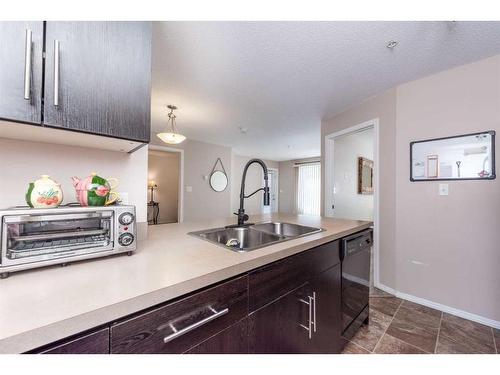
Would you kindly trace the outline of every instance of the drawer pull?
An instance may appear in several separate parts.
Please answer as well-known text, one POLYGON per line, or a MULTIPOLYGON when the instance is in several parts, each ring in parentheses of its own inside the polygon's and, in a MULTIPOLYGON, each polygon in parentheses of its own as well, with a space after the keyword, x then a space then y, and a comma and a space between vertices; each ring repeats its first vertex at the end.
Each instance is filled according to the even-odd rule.
POLYGON ((199 321, 180 330, 176 329, 173 324, 169 324, 170 328, 175 332, 163 338, 164 343, 167 343, 189 332, 210 322, 228 313, 230 309, 226 308, 220 311, 217 311, 211 307, 208 308, 213 312, 213 314, 199 321))

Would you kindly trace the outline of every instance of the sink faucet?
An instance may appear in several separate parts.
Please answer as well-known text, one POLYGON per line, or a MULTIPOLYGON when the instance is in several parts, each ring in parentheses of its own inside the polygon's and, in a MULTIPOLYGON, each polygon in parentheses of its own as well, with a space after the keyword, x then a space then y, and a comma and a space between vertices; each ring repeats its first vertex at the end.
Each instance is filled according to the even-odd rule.
POLYGON ((244 168, 242 178, 240 196, 240 204, 238 212, 234 214, 238 216, 238 226, 244 226, 249 217, 245 212, 244 207, 244 199, 248 198, 252 196, 258 192, 262 190, 264 192, 263 203, 266 207, 270 205, 270 196, 268 184, 268 171, 267 167, 264 162, 260 159, 252 159, 247 162, 244 168), (245 183, 247 171, 249 167, 252 163, 256 163, 260 164, 264 172, 264 178, 265 186, 258 189, 249 195, 245 195, 245 183))

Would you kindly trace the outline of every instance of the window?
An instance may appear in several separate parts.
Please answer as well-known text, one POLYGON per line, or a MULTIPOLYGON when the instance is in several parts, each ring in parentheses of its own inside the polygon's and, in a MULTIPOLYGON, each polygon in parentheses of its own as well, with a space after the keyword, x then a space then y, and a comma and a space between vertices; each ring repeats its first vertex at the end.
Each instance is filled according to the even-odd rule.
POLYGON ((318 163, 311 163, 309 164, 299 165, 297 169, 297 194, 296 205, 298 214, 311 215, 320 215, 320 205, 321 183, 320 164, 318 163))

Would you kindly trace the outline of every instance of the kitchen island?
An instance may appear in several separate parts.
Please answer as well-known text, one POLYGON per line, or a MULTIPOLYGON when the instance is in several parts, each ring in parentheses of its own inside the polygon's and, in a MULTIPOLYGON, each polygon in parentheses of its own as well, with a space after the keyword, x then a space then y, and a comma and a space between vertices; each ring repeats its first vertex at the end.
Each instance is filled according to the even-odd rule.
POLYGON ((132 256, 118 256, 70 264, 66 267, 52 267, 17 273, 0 282, 0 353, 19 353, 26 352, 93 329, 98 329, 120 319, 249 272, 258 268, 331 242, 370 227, 372 222, 277 214, 251 217, 250 221, 256 222, 268 220, 282 221, 323 228, 324 231, 244 253, 235 252, 188 235, 188 232, 219 227, 233 223, 234 219, 228 219, 150 226, 147 237, 139 242, 137 252, 132 256))

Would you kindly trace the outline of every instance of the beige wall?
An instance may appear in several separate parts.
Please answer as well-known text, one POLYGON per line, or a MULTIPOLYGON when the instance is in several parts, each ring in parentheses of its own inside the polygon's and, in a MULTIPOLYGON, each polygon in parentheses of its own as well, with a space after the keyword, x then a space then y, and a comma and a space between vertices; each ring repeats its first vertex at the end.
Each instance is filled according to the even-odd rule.
MULTIPOLYGON (((154 191, 154 200, 159 203, 159 208, 158 223, 170 223, 178 221, 179 188, 180 158, 180 152, 168 152, 149 150, 148 155, 148 180, 154 180, 158 187, 154 191)), ((148 202, 151 198, 151 192, 148 188, 148 202)))
POLYGON ((397 120, 396 153, 397 219, 396 242, 397 288, 401 291, 500 321, 500 183, 498 179, 490 181, 449 181, 449 196, 438 196, 438 182, 409 182, 409 142, 414 140, 448 136, 487 130, 500 131, 500 55, 399 86, 397 92, 397 120))
MULTIPOLYGON (((391 89, 377 96, 373 97, 358 105, 332 118, 322 121, 322 155, 324 155, 324 140, 325 136, 343 129, 377 118, 379 119, 379 136, 380 140, 379 149, 379 192, 380 206, 379 219, 380 227, 379 232, 380 282, 393 288, 396 284, 395 235, 396 196, 395 171, 396 104, 396 89, 391 89)), ((322 159, 322 186, 324 186, 324 178, 325 174, 324 161, 322 159)), ((322 214, 324 211, 324 197, 325 193, 323 188, 322 193, 322 214)))
POLYGON ((449 181, 449 196, 438 196, 438 182, 409 182, 409 141, 488 130, 500 131, 500 55, 477 62, 398 86, 322 123, 322 140, 326 134, 375 118, 380 121, 380 282, 385 285, 407 294, 500 322, 500 301, 498 289, 500 282, 500 232, 498 228, 500 221, 500 185, 499 181, 449 181))
MULTIPOLYGON (((244 167, 251 157, 237 155, 233 153, 232 158, 232 196, 231 200, 232 204, 232 212, 237 212, 239 205, 239 198, 241 186, 241 181, 244 167)), ((245 194, 249 194, 263 186, 263 171, 259 164, 252 164, 247 171, 245 186, 245 194)), ((245 199, 244 205, 246 214, 260 214, 261 212, 263 200, 263 194, 260 192, 249 198, 245 199)), ((268 160, 263 160, 267 167, 270 168, 279 169, 279 162, 268 160)))
POLYGON ((127 193, 129 203, 136 205, 137 222, 146 222, 147 147, 143 147, 132 154, 77 147, 12 140, 0 139, 0 167, 1 175, 0 207, 4 208, 16 205, 26 205, 25 198, 25 193, 28 187, 28 183, 37 179, 43 174, 47 174, 60 183, 64 194, 64 203, 75 202, 74 189, 70 180, 70 176, 86 177, 93 171, 104 177, 114 177, 119 179, 118 192, 127 193))
POLYGON ((295 160, 285 161, 279 162, 279 212, 288 213, 295 213, 296 178, 296 172, 295 163, 316 161, 320 160, 320 157, 316 157, 312 158, 300 159, 295 160))
MULTIPOLYGON (((231 148, 227 147, 188 139, 179 145, 167 145, 172 147, 184 150, 184 221, 194 221, 215 218, 227 217, 231 215, 231 148), (208 178, 218 157, 220 157, 223 163, 228 176, 228 186, 224 192, 216 192, 210 187, 208 178), (191 187, 191 192, 186 191, 188 187, 191 187)), ((164 143, 163 143, 154 135, 152 135, 152 144, 162 146, 168 146, 164 143)))

